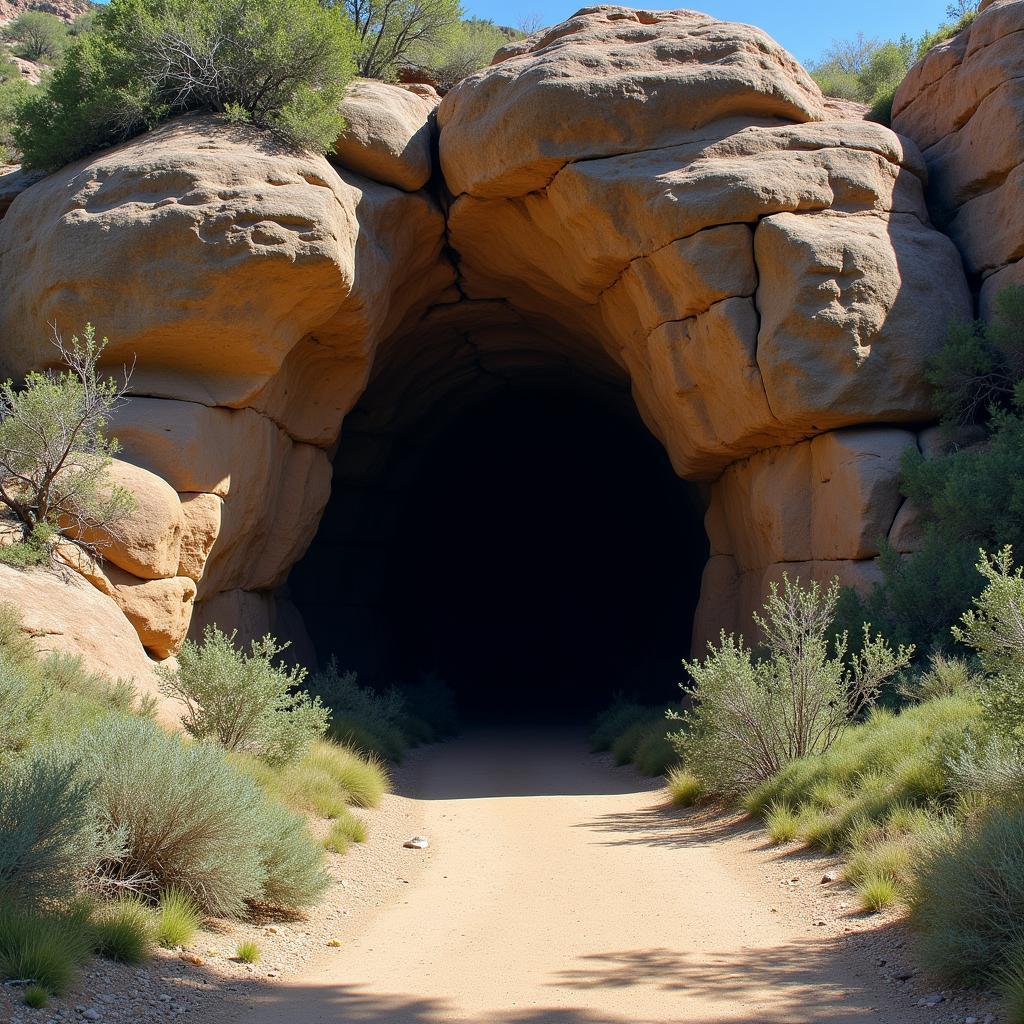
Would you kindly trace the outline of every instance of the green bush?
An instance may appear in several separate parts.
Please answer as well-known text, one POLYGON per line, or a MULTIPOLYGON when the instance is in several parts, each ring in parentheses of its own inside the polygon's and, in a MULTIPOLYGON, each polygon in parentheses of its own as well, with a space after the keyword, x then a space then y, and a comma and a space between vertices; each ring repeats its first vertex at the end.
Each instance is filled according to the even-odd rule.
POLYGON ((157 910, 157 916, 153 933, 155 939, 162 947, 172 949, 185 946, 190 942, 201 922, 201 913, 195 901, 188 895, 176 889, 170 889, 161 894, 157 910))
POLYGON ((632 761, 638 772, 646 777, 656 777, 664 775, 673 767, 679 764, 679 756, 668 734, 668 723, 663 715, 653 724, 648 726, 640 737, 633 755, 632 761))
POLYGON ((106 834, 118 837, 123 847, 119 855, 105 857, 96 870, 113 884, 130 883, 134 890, 152 900, 174 888, 214 915, 239 916, 253 903, 279 904, 284 907, 305 906, 314 883, 319 850, 302 819, 267 798, 245 774, 228 762, 222 748, 204 743, 187 744, 148 721, 110 715, 82 734, 76 745, 82 777, 94 783, 93 799, 106 834))
POLYGON ((31 981, 50 993, 62 993, 71 985, 79 967, 91 952, 91 938, 87 919, 80 913, 46 914, 0 901, 0 973, 3 977, 31 981))
POLYGON ((849 848, 864 826, 885 825, 893 812, 907 813, 907 808, 921 808, 938 813, 954 805, 957 785, 950 759, 967 744, 971 731, 981 723, 982 709, 975 698, 960 696, 936 699, 907 709, 899 715, 876 709, 864 723, 851 727, 827 752, 792 762, 749 794, 743 804, 752 815, 765 816, 771 806, 786 805, 802 816, 801 835, 806 841, 829 848, 849 848))
POLYGON ((235 647, 236 630, 230 636, 208 624, 199 643, 186 639, 178 656, 176 669, 160 669, 162 692, 186 706, 182 722, 186 730, 198 740, 214 739, 231 752, 250 753, 276 766, 298 759, 328 729, 329 713, 320 701, 299 688, 306 677, 306 669, 274 663, 288 644, 280 645, 269 634, 251 644, 248 654, 235 647))
POLYGON ((134 964, 143 962, 152 955, 154 942, 154 925, 151 909, 140 900, 134 897, 122 896, 106 904, 96 912, 91 923, 94 947, 97 953, 109 959, 134 964))
POLYGON ((314 0, 114 0, 97 15, 92 29, 74 39, 48 84, 22 106, 14 135, 30 166, 52 169, 102 147, 131 137, 172 116, 194 110, 237 111, 254 124, 271 130, 291 146, 325 152, 332 149, 345 123, 337 109, 354 71, 354 39, 350 23, 314 0))
POLYGON ((797 839, 801 831, 801 817, 788 803, 780 801, 772 803, 766 810, 764 817, 766 829, 772 842, 777 844, 790 843, 797 839))
POLYGON ((409 745, 405 730, 406 707, 401 693, 394 689, 383 694, 359 684, 355 672, 340 672, 335 660, 331 659, 326 668, 311 677, 307 685, 308 690, 322 700, 330 710, 331 716, 330 736, 339 743, 365 753, 372 754, 397 762, 403 758, 409 745))
POLYGON ((313 905, 327 888, 330 880, 323 867, 323 851, 321 845, 313 841, 304 818, 275 802, 268 802, 261 812, 261 832, 259 848, 263 878, 259 902, 275 907, 302 909, 313 905))
POLYGON ((475 71, 489 65, 496 51, 509 42, 510 34, 491 21, 480 18, 468 18, 457 22, 433 39, 412 46, 404 57, 407 63, 428 76, 442 93, 448 91, 459 81, 475 71))
POLYGON ((911 922, 917 934, 917 950, 925 966, 957 984, 988 984, 1003 966, 1019 938, 1024 912, 1024 810, 1007 811, 996 807, 979 818, 967 821, 960 836, 947 835, 932 843, 918 870, 918 876, 911 898, 911 922))
POLYGON ((1024 1024, 1024 943, 1018 941, 1006 955, 1004 965, 996 974, 996 980, 1003 1004, 1007 1012, 1009 1024, 1024 1024))
POLYGON ((881 561, 884 580, 863 599, 851 593, 844 595, 848 621, 870 621, 895 642, 913 643, 922 651, 951 647, 950 628, 981 589, 982 580, 974 570, 979 547, 995 551, 1008 544, 1020 550, 1024 542, 1024 362, 1024 287, 1010 285, 997 295, 993 320, 950 324, 945 345, 928 365, 927 375, 948 436, 949 452, 929 459, 912 449, 903 457, 903 489, 928 525, 923 549, 907 558, 886 550, 881 561))
POLYGON ((794 760, 826 752, 864 710, 876 701, 882 682, 907 665, 912 651, 902 647, 894 652, 882 638, 873 638, 865 625, 861 652, 847 661, 847 638, 843 635, 829 643, 840 588, 835 580, 824 593, 815 582, 808 589, 784 575, 781 589, 773 584, 762 615, 755 615, 755 622, 763 636, 767 656, 756 659, 740 637, 725 634, 704 660, 684 663, 694 682, 690 690, 694 706, 679 716, 686 727, 674 736, 682 761, 713 793, 736 797, 772 778, 794 760))
POLYGON ((963 615, 959 626, 954 627, 953 634, 959 641, 975 650, 986 676, 979 697, 991 722, 1000 733, 1018 743, 1024 740, 1024 571, 1013 568, 1011 548, 1005 547, 991 558, 983 553, 977 568, 987 582, 984 589, 974 602, 974 607, 963 615))
POLYGON ((0 776, 0 897, 26 903, 70 897, 91 865, 100 857, 117 853, 117 843, 103 843, 99 836, 91 806, 92 785, 78 777, 75 762, 42 751, 25 764, 9 769, 0 776))

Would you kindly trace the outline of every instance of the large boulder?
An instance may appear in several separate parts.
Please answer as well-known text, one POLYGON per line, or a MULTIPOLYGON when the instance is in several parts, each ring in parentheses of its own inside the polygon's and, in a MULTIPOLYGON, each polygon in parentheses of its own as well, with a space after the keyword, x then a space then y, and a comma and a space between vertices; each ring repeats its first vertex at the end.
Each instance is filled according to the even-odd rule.
POLYGON ((697 137, 706 124, 735 115, 792 121, 820 120, 825 114, 821 93, 802 67, 760 29, 722 21, 693 11, 639 11, 614 5, 585 8, 566 21, 499 50, 493 65, 466 78, 446 95, 437 113, 442 132, 441 163, 450 191, 483 197, 520 195, 544 188, 565 164, 577 160, 655 149, 697 137))
POLYGON ((341 107, 347 125, 334 147, 336 159, 346 168, 385 184, 408 191, 415 191, 427 185, 432 175, 433 115, 440 98, 434 90, 412 91, 401 86, 372 80, 360 79, 350 85, 341 107))
POLYGON ((140 694, 157 700, 161 719, 169 724, 178 720, 173 708, 161 695, 154 664, 148 657, 136 632, 114 602, 76 573, 57 569, 20 570, 0 563, 0 593, 2 600, 16 605, 20 613, 24 630, 31 637, 40 653, 59 651, 81 656, 87 668, 110 677, 131 680, 140 694))

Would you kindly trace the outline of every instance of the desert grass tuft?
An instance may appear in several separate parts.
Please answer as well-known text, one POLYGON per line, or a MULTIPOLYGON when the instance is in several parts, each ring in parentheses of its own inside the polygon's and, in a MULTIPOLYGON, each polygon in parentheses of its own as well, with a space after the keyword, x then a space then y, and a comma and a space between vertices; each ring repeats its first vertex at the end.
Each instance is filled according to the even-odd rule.
POLYGON ((80 965, 92 951, 88 923, 85 914, 48 915, 7 905, 0 908, 0 974, 8 978, 27 979, 51 993, 61 993, 70 986, 80 965))
POLYGON ((240 962, 247 964, 254 964, 260 960, 260 951, 257 944, 251 940, 245 940, 237 945, 235 959, 240 962))
POLYGON ((50 998, 50 994, 46 988, 37 984, 30 984, 24 989, 23 997, 25 1005, 34 1009, 41 1009, 48 1006, 50 998))
POLYGON ((152 955, 154 942, 154 921, 152 911, 141 901, 132 897, 122 897, 99 910, 93 919, 92 927, 96 952, 110 959, 131 964, 137 964, 145 961, 152 955))
POLYGON ((774 803, 769 807, 765 816, 765 825, 772 843, 781 844, 794 842, 800 836, 802 823, 800 814, 785 802, 774 803))
POLYGON ((901 893, 900 885, 895 878, 888 874, 882 873, 870 873, 861 878, 856 887, 861 907, 865 912, 878 912, 893 905, 899 900, 901 893))
POLYGON ((196 903, 185 893, 176 889, 171 889, 162 894, 159 903, 154 930, 154 937, 160 946, 171 949, 184 946, 190 942, 201 922, 201 913, 196 903))
POLYGON ((350 812, 346 811, 346 813, 333 822, 331 829, 324 841, 324 845, 327 850, 337 853, 345 853, 352 843, 361 843, 366 841, 367 835, 366 824, 350 812))
POLYGON ((697 803, 705 794, 704 784, 694 774, 680 767, 670 769, 667 779, 667 789, 671 805, 678 807, 690 807, 697 803))

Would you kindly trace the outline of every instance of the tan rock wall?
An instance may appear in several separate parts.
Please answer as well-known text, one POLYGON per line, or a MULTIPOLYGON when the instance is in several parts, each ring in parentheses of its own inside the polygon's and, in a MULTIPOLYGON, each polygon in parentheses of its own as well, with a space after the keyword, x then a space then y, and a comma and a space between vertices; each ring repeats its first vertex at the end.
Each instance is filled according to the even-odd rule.
POLYGON ((975 288, 980 290, 981 315, 990 313, 993 293, 1007 283, 1021 280, 1020 262, 1024 253, 1024 0, 986 0, 975 20, 961 33, 930 51, 911 71, 897 93, 893 107, 894 130, 915 140, 922 150, 929 172, 928 199, 934 215, 958 246, 975 288))

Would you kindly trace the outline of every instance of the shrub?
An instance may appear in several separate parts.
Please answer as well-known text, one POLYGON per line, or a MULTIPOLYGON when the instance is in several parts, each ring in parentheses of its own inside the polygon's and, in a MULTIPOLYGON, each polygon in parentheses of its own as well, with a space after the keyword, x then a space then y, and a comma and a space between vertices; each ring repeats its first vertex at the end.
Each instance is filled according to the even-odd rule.
POLYGON ((679 716, 687 727, 674 738, 683 761, 714 792, 735 796, 770 779, 794 759, 826 752, 862 711, 876 701, 882 682, 908 664, 912 650, 902 647, 894 652, 882 638, 873 638, 866 624, 860 652, 847 663, 847 636, 841 635, 831 647, 828 641, 839 595, 838 580, 823 592, 815 582, 808 589, 784 576, 781 590, 773 584, 764 608, 765 616, 754 615, 769 654, 756 660, 741 638, 723 633, 719 647, 711 649, 705 660, 684 663, 694 681, 691 692, 695 707, 679 716))
POLYGON ((152 955, 154 939, 152 914, 150 908, 137 898, 123 896, 103 906, 92 919, 95 952, 110 959, 132 964, 141 963, 152 955))
POLYGON ((14 134, 28 165, 52 169, 102 147, 134 136, 168 117, 194 110, 239 111, 252 124, 271 130, 291 146, 325 152, 332 149, 344 125, 338 106, 354 70, 352 29, 346 21, 314 0, 114 0, 96 17, 93 29, 75 38, 46 87, 23 105, 14 134))
POLYGON ((920 866, 911 899, 911 921, 917 933, 918 952, 926 967, 959 984, 987 984, 1001 967, 1020 935, 1020 923, 1024 916, 1024 810, 1006 811, 996 808, 976 819, 968 819, 960 837, 948 834, 930 844, 920 866))
POLYGON ((313 841, 303 817, 276 803, 267 803, 261 812, 261 828, 260 855, 264 878, 259 899, 261 903, 292 909, 301 909, 311 906, 328 887, 330 880, 323 867, 323 851, 321 845, 313 841))
POLYGON ((23 752, 30 744, 45 703, 46 691, 30 673, 14 664, 0 652, 0 764, 10 760, 12 756, 23 752))
POLYGON ((8 770, 0 779, 0 895, 21 902, 34 902, 42 899, 57 900, 70 896, 92 863, 99 857, 116 852, 116 844, 102 844, 98 836, 90 804, 92 785, 78 778, 75 763, 51 754, 38 753, 27 763, 8 770))
POLYGON ((236 952, 236 958, 240 963, 252 964, 258 962, 260 958, 260 952, 256 942, 249 940, 241 942, 237 947, 236 952))
POLYGON ((1008 1018, 1009 1024, 1024 1024, 1024 948, 1019 940, 1011 948, 1005 958, 1005 963, 996 973, 995 978, 1008 1018))
POLYGON ((425 673, 410 685, 402 687, 401 692, 407 723, 423 723, 428 731, 420 737, 424 742, 448 737, 457 733, 459 722, 455 694, 445 681, 435 673, 425 673))
POLYGON ((382 763, 371 756, 364 756, 333 743, 323 741, 313 746, 304 763, 311 774, 321 772, 344 792, 347 802, 365 808, 378 806, 383 795, 390 792, 391 786, 386 769, 382 763))
POLYGON ((950 628, 981 589, 982 580, 974 570, 979 546, 992 551, 1005 545, 1024 546, 1024 422, 1020 403, 1024 396, 1024 287, 1010 286, 998 294, 992 320, 950 325, 945 345, 928 366, 928 377, 948 435, 949 452, 931 459, 911 449, 903 459, 903 488, 928 525, 923 549, 906 559, 888 550, 880 561, 885 579, 864 598, 847 595, 848 613, 871 621, 894 641, 912 642, 922 649, 950 647, 950 628))
POLYGON ((300 756, 327 730, 330 715, 320 701, 299 689, 305 678, 306 669, 273 663, 288 645, 280 645, 269 634, 251 643, 248 655, 235 647, 236 630, 227 636, 214 625, 208 625, 199 644, 186 639, 178 656, 176 669, 160 669, 162 692, 185 705, 183 726, 196 739, 214 739, 229 751, 251 753, 272 764, 284 764, 300 756))
POLYGON ((1008 546, 989 558, 983 554, 977 568, 986 581, 985 589, 974 602, 974 607, 962 616, 961 625, 953 628, 954 637, 976 650, 987 679, 980 692, 980 698, 989 718, 1003 734, 1019 742, 1024 739, 1024 574, 1020 568, 1013 569, 1011 550, 1008 546))
POLYGON ((671 804, 678 807, 690 807, 699 801, 704 794, 704 786, 696 776, 680 767, 670 770, 667 779, 667 788, 671 804))
POLYGON ((0 385, 0 504, 20 522, 27 545, 45 543, 44 533, 59 533, 91 549, 118 533, 118 528, 134 508, 134 500, 126 488, 106 486, 106 473, 119 444, 105 435, 110 415, 121 403, 129 385, 128 372, 120 384, 112 378, 99 376, 98 364, 108 340, 97 341, 92 326, 87 324, 80 340, 76 335, 67 345, 54 328, 53 344, 66 369, 60 372, 30 372, 19 390, 8 380, 0 385))
POLYGON ((394 690, 383 694, 359 684, 355 672, 340 672, 335 660, 331 659, 325 669, 310 677, 307 688, 327 705, 331 714, 330 733, 333 739, 346 746, 393 761, 400 761, 406 752, 408 745, 403 726, 406 710, 402 695, 394 690))
POLYGON ((147 720, 110 716, 84 732, 77 744, 82 776, 92 781, 99 818, 109 835, 119 837, 124 847, 118 855, 105 858, 98 866, 99 875, 110 885, 125 886, 151 900, 175 888, 211 913, 236 917, 254 902, 304 907, 311 871, 319 852, 303 821, 268 799, 249 778, 228 762, 221 748, 205 743, 186 744, 147 720))
POLYGON ((161 893, 153 933, 160 946, 171 949, 184 946, 190 942, 201 922, 200 910, 193 899, 185 893, 174 888, 161 893))
POLYGON ((428 47, 444 39, 458 22, 460 11, 458 0, 418 0, 414 3, 391 3, 386 0, 344 0, 339 4, 354 26, 357 39, 357 58, 358 74, 368 78, 393 78, 401 61, 413 47, 428 47))
MULTIPOLYGON (((772 804, 783 802, 798 810, 816 806, 815 797, 828 787, 840 795, 827 810, 838 844, 847 846, 854 831, 865 823, 884 824, 890 814, 908 814, 910 809, 941 810, 954 800, 955 778, 950 759, 968 743, 969 734, 981 720, 982 710, 976 699, 961 696, 938 699, 915 706, 897 716, 876 708, 865 722, 850 728, 827 753, 794 761, 749 794, 744 805, 754 815, 764 815, 772 804)), ((813 822, 813 831, 821 836, 823 825, 813 822)))
POLYGON ((3 34, 6 39, 15 44, 13 48, 17 55, 35 62, 53 63, 60 55, 67 44, 69 35, 67 27, 63 20, 51 14, 35 10, 27 10, 20 13, 4 27, 3 34))
POLYGON ((80 965, 91 951, 88 923, 78 914, 44 914, 9 903, 0 903, 0 972, 4 977, 29 980, 50 993, 62 993, 70 986, 80 965))

